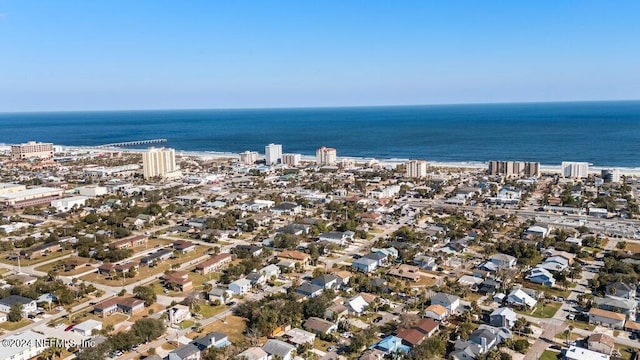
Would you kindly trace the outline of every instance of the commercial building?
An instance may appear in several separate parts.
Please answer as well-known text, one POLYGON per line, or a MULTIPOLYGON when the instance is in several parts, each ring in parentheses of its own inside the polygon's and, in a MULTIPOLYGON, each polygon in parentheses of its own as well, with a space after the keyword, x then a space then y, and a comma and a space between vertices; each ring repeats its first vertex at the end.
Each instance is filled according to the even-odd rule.
POLYGON ((266 165, 274 165, 282 162, 282 145, 280 144, 273 144, 273 143, 266 146, 265 147, 265 157, 266 165))
POLYGON ((316 162, 318 166, 332 166, 336 164, 337 158, 337 152, 335 148, 329 148, 322 146, 321 148, 317 149, 316 154, 316 162))
POLYGON ((422 178, 427 176, 427 168, 428 166, 426 161, 422 160, 412 160, 406 163, 405 162, 406 172, 406 178, 422 178))
POLYGON ((12 159, 16 160, 20 160, 32 158, 48 159, 52 159, 54 154, 53 143, 43 143, 32 141, 26 143, 11 146, 11 153, 12 159))
POLYGON ((145 179, 156 177, 174 177, 178 170, 175 159, 175 150, 170 148, 152 148, 143 153, 143 174, 145 179))
POLYGON ((517 177, 540 177, 540 164, 537 162, 506 161, 505 161, 489 161, 488 168, 489 175, 494 176, 517 177))
POLYGON ((295 154, 289 153, 287 154, 283 154, 282 157, 282 163, 288 166, 294 167, 298 166, 301 160, 301 155, 299 154, 295 154))
POLYGON ((128 177, 133 175, 137 172, 140 167, 138 164, 129 164, 123 165, 110 167, 98 166, 91 166, 84 168, 85 175, 93 177, 119 177, 123 178, 128 177))
POLYGON ((257 152, 253 151, 246 151, 244 152, 239 154, 241 163, 245 165, 253 165, 259 159, 259 155, 257 152))
POLYGON ((567 178, 587 178, 589 171, 589 164, 586 162, 562 162, 561 166, 562 170, 563 176, 567 178))
POLYGON ((82 187, 78 189, 79 195, 89 197, 95 197, 99 196, 106 195, 108 191, 106 187, 93 185, 89 185, 89 186, 82 187))
POLYGON ((63 189, 46 187, 38 187, 40 188, 35 188, 18 191, 2 194, 0 194, 0 206, 12 208, 21 208, 46 204, 48 204, 52 201, 60 198, 64 191, 63 189))
POLYGON ((51 206, 55 208, 59 212, 65 212, 71 210, 74 206, 78 208, 83 207, 89 198, 84 196, 75 196, 73 197, 63 198, 51 201, 51 206))
POLYGON ((7 183, 0 183, 0 195, 12 193, 20 191, 26 190, 26 185, 7 183))

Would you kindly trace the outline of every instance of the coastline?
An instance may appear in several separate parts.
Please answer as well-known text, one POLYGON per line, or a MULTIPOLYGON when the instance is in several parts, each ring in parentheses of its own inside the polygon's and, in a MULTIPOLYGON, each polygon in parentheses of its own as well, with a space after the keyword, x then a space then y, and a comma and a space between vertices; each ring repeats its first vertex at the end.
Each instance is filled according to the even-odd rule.
MULTIPOLYGON (((433 161, 426 159, 420 159, 427 161, 432 167, 443 168, 477 170, 486 169, 489 162, 475 161, 456 162, 438 161, 433 161)), ((237 153, 210 151, 187 151, 176 149, 176 155, 197 157, 204 160, 211 159, 239 159, 239 154, 237 153)), ((124 152, 141 153, 147 149, 121 148, 99 148, 88 146, 75 146, 55 145, 66 151, 124 152)), ((405 158, 392 158, 382 159, 367 157, 345 156, 338 156, 336 160, 351 160, 358 163, 361 163, 374 160, 383 165, 395 165, 403 163, 413 159, 405 158)), ((611 169, 617 169, 623 175, 636 176, 640 176, 640 168, 636 168, 595 165, 589 164, 589 173, 600 174, 600 170, 611 169)), ((545 164, 540 164, 540 173, 557 174, 561 173, 561 165, 545 164)), ((301 155, 301 160, 307 162, 315 161, 315 156, 305 155, 301 155)), ((264 154, 260 154, 260 159, 264 158, 264 154)))

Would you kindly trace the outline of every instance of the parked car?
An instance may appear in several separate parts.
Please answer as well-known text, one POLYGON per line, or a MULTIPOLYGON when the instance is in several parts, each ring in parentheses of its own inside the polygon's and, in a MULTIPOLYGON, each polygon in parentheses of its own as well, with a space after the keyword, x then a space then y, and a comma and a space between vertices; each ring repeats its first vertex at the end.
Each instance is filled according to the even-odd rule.
POLYGON ((65 328, 64 331, 69 331, 73 329, 76 324, 74 323, 70 325, 65 328))

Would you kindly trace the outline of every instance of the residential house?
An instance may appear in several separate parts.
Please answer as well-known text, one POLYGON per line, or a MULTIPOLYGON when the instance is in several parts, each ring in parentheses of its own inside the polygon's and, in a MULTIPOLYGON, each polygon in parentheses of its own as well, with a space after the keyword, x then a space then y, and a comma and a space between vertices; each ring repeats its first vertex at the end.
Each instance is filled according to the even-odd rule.
POLYGON ((337 276, 332 274, 325 274, 317 277, 312 280, 311 284, 321 287, 325 289, 337 289, 342 283, 341 279, 337 276))
POLYGON ((118 312, 130 315, 134 315, 139 313, 143 311, 145 307, 143 300, 133 297, 117 297, 115 298, 109 299, 95 305, 94 308, 94 313, 99 316, 104 317, 118 312))
POLYGON ((606 326, 611 328, 620 329, 624 328, 626 318, 626 314, 617 313, 610 311, 605 310, 593 307, 589 311, 589 323, 592 324, 606 326))
POLYGON ((460 305, 460 298, 454 295, 443 293, 435 293, 431 298, 431 305, 440 305, 444 307, 448 310, 449 314, 455 313, 460 305))
POLYGON ((279 340, 273 339, 269 339, 261 348, 268 354, 270 358, 276 357, 276 356, 283 360, 293 360, 293 353, 296 348, 295 346, 279 340))
POLYGON ((89 319, 79 324, 75 325, 72 329, 73 332, 85 337, 92 336, 96 332, 102 329, 102 322, 93 319, 89 319))
POLYGON ((495 264, 498 268, 505 269, 510 269, 515 267, 517 263, 517 259, 514 257, 506 254, 498 253, 499 254, 495 254, 490 258, 491 263, 495 264))
POLYGON ((207 295, 209 301, 213 302, 217 302, 216 301, 220 304, 224 304, 232 298, 234 293, 230 290, 221 288, 213 288, 207 295))
POLYGON ((201 360, 201 352, 199 348, 190 342, 189 344, 183 346, 170 352, 167 357, 168 360, 201 360))
POLYGON ((22 307, 22 314, 25 316, 29 314, 33 313, 37 311, 37 304, 35 300, 21 296, 17 295, 10 295, 0 300, 0 312, 9 313, 13 305, 20 304, 22 307))
POLYGON ((385 354, 389 355, 395 353, 407 353, 410 351, 410 347, 403 344, 403 339, 393 335, 389 335, 370 347, 370 349, 378 350, 385 354))
POLYGON ((241 278, 229 284, 228 288, 236 295, 240 296, 245 294, 249 292, 251 288, 251 282, 245 278, 241 278))
POLYGON ((569 261, 565 257, 559 256, 551 256, 553 257, 546 258, 544 262, 540 264, 536 265, 536 268, 541 268, 553 272, 561 272, 569 267, 569 261))
POLYGON ((555 285, 556 281, 553 275, 548 270, 538 267, 534 267, 530 272, 526 278, 531 282, 541 284, 547 286, 551 286, 551 287, 555 285))
POLYGON ((0 355, 2 359, 19 360, 27 360, 38 357, 42 353, 49 347, 47 343, 47 336, 35 332, 31 330, 17 333, 8 336, 0 341, 0 355))
POLYGON ((251 347, 236 356, 240 360, 268 360, 269 358, 269 354, 265 352, 262 348, 258 347, 251 347))
POLYGON ((605 334, 599 333, 595 333, 591 335, 587 338, 588 349, 590 350, 607 355, 611 355, 614 349, 615 345, 614 338, 605 334))
POLYGON ((145 224, 144 220, 131 217, 126 217, 123 222, 123 226, 128 228, 130 229, 134 229, 138 230, 142 228, 145 224))
POLYGON ((374 260, 377 262, 377 266, 383 266, 387 265, 389 257, 386 253, 380 252, 371 252, 362 258, 366 258, 374 260))
POLYGON ((425 335, 426 337, 430 337, 432 336, 438 331, 439 327, 439 322, 435 321, 434 319, 428 318, 424 318, 422 319, 421 319, 415 324, 413 328, 419 331, 425 335))
POLYGON ((333 274, 335 275, 339 278, 341 283, 343 286, 347 286, 349 283, 350 278, 352 277, 352 273, 348 271, 344 270, 340 270, 342 271, 337 271, 333 274))
POLYGON ((532 308, 536 306, 537 301, 520 288, 512 290, 507 297, 507 303, 511 305, 522 307, 532 308))
POLYGON ((490 315, 490 325, 496 327, 501 327, 512 328, 515 324, 517 320, 517 316, 515 312, 511 309, 506 307, 502 307, 493 311, 490 315))
POLYGON ((173 249, 161 249, 140 259, 140 264, 142 265, 149 266, 153 266, 158 263, 170 259, 173 255, 173 249))
POLYGON ((176 240, 172 245, 175 251, 179 252, 183 254, 187 254, 188 253, 196 250, 196 245, 193 243, 189 241, 185 240, 176 240))
POLYGON ((184 271, 176 271, 163 275, 162 279, 164 284, 164 285, 171 289, 173 289, 182 292, 189 291, 193 289, 193 285, 191 280, 188 275, 188 272, 184 271))
POLYGON ((311 227, 307 225, 295 223, 292 223, 287 225, 276 230, 277 233, 280 233, 300 236, 301 235, 308 235, 311 227))
POLYGON ((104 263, 98 267, 98 274, 105 275, 110 278, 114 276, 124 276, 132 270, 137 272, 139 269, 139 265, 133 262, 126 262, 118 264, 108 263, 104 263))
POLYGON ((310 258, 311 257, 307 254, 302 252, 290 250, 286 250, 281 252, 277 255, 279 259, 286 260, 291 260, 301 264, 300 265, 304 267, 308 265, 310 258))
POLYGON ((412 348, 420 344, 427 336, 421 332, 417 330, 412 328, 412 329, 401 328, 396 331, 396 337, 402 339, 403 344, 412 348))
POLYGON ((232 249, 232 253, 236 254, 239 257, 244 257, 243 254, 247 254, 252 256, 253 257, 257 257, 261 255, 263 250, 264 249, 260 246, 254 245, 246 245, 240 244, 242 245, 238 245, 232 249))
POLYGON ((357 259, 352 262, 352 267, 356 270, 365 273, 370 273, 374 271, 375 271, 378 266, 378 262, 376 260, 365 257, 360 257, 362 258, 357 259))
POLYGON ((342 246, 346 246, 349 242, 353 240, 354 233, 350 231, 341 232, 335 231, 331 231, 333 232, 328 232, 320 234, 317 241, 324 241, 342 246))
POLYGON ((365 301, 362 295, 357 295, 348 300, 345 305, 350 313, 359 314, 361 314, 369 305, 369 303, 365 301))
POLYGON ((196 265, 196 272, 205 275, 222 269, 232 261, 232 256, 228 253, 221 253, 212 257, 208 260, 202 262, 196 265))
POLYGON ((313 344, 316 338, 316 334, 297 328, 291 328, 285 332, 285 338, 288 342, 293 344, 297 346, 305 344, 313 344))
POLYGON ((465 359, 474 359, 478 357, 478 355, 485 353, 496 347, 505 340, 512 337, 511 333, 506 328, 497 328, 485 325, 481 325, 478 329, 471 333, 468 340, 457 340, 454 345, 455 350, 450 356, 451 358, 460 360, 465 359))
POLYGON ((183 305, 177 304, 167 310, 168 318, 170 324, 178 324, 182 322, 191 318, 191 312, 189 307, 183 305))
POLYGON ((138 247, 146 245, 148 242, 148 237, 144 235, 138 235, 126 238, 113 242, 110 244, 113 248, 118 249, 129 249, 138 247))
POLYGON ((445 320, 449 314, 449 312, 446 307, 443 306, 438 304, 432 304, 426 308, 424 312, 425 317, 441 321, 445 320))
POLYGON ((265 276, 267 280, 274 279, 278 277, 281 273, 280 269, 277 265, 271 264, 267 266, 266 266, 259 270, 259 272, 265 276))
POLYGON ((204 336, 196 339, 190 343, 196 346, 202 351, 213 347, 218 348, 222 348, 231 345, 227 335, 223 333, 217 332, 211 332, 204 336))
POLYGON ((267 280, 266 276, 261 273, 257 272, 253 272, 249 273, 245 278, 250 281, 252 287, 259 287, 263 285, 267 282, 267 280))
POLYGON ((321 295, 324 289, 323 287, 307 282, 303 282, 295 291, 296 293, 304 296, 309 298, 316 297, 321 295))
POLYGON ((296 215, 302 212, 302 206, 292 202, 283 202, 279 204, 274 206, 269 210, 276 216, 289 215, 296 215))
POLYGON ((637 301, 614 296, 610 296, 610 295, 603 298, 597 297, 593 298, 592 302, 594 306, 600 309, 611 311, 624 314, 630 320, 635 320, 636 316, 637 301))
POLYGON ((305 321, 303 326, 304 328, 317 334, 324 334, 326 335, 332 332, 337 330, 337 325, 333 322, 316 317, 310 317, 305 321))
POLYGON ((564 352, 564 360, 609 360, 610 356, 598 352, 583 348, 572 345, 569 349, 564 352))
POLYGON ((606 295, 609 295, 621 298, 630 299, 636 299, 636 286, 632 284, 629 284, 621 282, 617 282, 606 285, 606 295))
POLYGON ((483 295, 493 295, 497 292, 500 287, 500 283, 491 278, 484 280, 478 287, 478 293, 482 294, 483 295))
POLYGON ((524 233, 527 236, 535 236, 546 237, 549 235, 550 231, 548 228, 540 225, 535 225, 526 229, 524 233))

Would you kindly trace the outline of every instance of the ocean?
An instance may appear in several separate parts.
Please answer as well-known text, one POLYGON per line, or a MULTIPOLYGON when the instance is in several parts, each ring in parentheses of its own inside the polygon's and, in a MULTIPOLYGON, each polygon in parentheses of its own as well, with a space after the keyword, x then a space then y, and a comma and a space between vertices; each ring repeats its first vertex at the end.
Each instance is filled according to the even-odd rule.
POLYGON ((546 165, 558 165, 563 161, 587 161, 597 166, 640 167, 640 101, 590 102, 370 107, 269 109, 70 112, 30 113, 0 113, 0 143, 16 143, 34 140, 72 146, 89 146, 145 139, 165 138, 169 141, 163 145, 186 151, 241 152, 247 150, 262 152, 268 143, 283 143, 283 152, 315 155, 315 149, 323 145, 336 148, 339 156, 410 159, 422 159, 441 162, 482 162, 492 160, 512 160, 537 161, 546 165))

